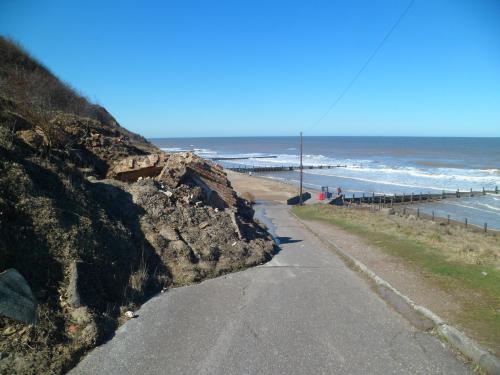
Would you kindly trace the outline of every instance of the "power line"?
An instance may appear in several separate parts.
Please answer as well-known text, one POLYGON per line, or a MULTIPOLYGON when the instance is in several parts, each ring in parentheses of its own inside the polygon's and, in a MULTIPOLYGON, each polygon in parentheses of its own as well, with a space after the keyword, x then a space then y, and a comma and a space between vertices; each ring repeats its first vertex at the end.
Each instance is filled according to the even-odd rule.
POLYGON ((401 14, 397 20, 389 30, 381 41, 374 50, 369 57, 340 94, 333 102, 324 114, 315 122, 307 129, 310 130, 320 123, 331 111, 340 101, 346 94, 379 51, 391 35, 401 22, 408 12, 416 0, 411 0, 408 5, 401 14))

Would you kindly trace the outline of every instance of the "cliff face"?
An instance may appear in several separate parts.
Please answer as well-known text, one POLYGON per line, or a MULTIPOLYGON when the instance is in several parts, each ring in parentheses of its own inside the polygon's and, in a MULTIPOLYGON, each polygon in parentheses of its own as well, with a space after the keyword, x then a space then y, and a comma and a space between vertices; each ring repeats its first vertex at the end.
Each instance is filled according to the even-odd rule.
POLYGON ((143 138, 122 128, 104 108, 92 104, 58 79, 14 43, 0 37, 0 273, 13 267, 25 278, 37 302, 37 323, 34 327, 0 315, 0 373, 61 373, 71 367, 84 352, 103 341, 124 318, 124 312, 136 308, 145 298, 168 287, 185 284, 264 262, 272 256, 273 243, 267 232, 254 222, 252 209, 249 203, 237 197, 221 168, 192 154, 164 154, 143 138))

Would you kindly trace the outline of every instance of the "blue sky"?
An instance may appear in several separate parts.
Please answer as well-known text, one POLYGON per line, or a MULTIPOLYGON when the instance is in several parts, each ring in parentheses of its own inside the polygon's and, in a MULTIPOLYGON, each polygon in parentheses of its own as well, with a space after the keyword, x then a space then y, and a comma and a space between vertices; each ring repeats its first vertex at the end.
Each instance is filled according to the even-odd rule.
POLYGON ((2 0, 0 4, 0 33, 16 39, 61 78, 107 108, 123 126, 149 137, 279 135, 296 135, 301 129, 308 135, 403 135, 426 136, 500 136, 500 2, 496 0, 416 0, 406 16, 345 96, 319 124, 311 128, 355 75, 407 6, 409 1, 217 1, 43 1, 2 0))

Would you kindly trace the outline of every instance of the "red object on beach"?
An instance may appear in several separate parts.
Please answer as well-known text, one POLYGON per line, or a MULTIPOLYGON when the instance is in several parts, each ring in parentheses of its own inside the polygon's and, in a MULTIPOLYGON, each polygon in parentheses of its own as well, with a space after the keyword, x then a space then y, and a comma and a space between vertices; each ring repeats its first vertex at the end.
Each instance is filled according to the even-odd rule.
POLYGON ((321 200, 321 201, 325 199, 325 196, 324 192, 320 192, 318 196, 318 199, 321 200))

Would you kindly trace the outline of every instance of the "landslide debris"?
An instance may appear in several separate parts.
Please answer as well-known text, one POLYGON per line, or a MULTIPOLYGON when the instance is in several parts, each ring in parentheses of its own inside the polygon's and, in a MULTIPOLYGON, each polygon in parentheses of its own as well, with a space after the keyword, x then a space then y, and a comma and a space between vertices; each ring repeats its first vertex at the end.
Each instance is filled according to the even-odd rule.
POLYGON ((107 339, 122 321, 148 297, 171 286, 186 284, 264 262, 272 256, 274 244, 267 232, 254 222, 251 203, 237 197, 221 168, 190 153, 176 154, 163 153, 143 138, 122 128, 104 108, 91 103, 62 82, 15 43, 0 37, 0 272, 13 268, 23 276, 37 301, 37 324, 32 326, 0 316, 0 373, 45 374, 63 373, 72 367, 85 352, 107 339))

